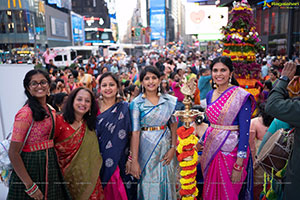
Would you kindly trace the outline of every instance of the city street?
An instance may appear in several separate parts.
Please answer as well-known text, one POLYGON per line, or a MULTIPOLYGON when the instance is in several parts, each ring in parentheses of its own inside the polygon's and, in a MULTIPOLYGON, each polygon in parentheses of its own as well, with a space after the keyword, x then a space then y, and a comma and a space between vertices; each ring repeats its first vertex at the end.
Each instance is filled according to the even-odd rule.
POLYGON ((0 200, 22 200, 30 198, 36 200, 84 199, 129 200, 149 199, 174 200, 216 199, 221 200, 244 199, 299 199, 300 171, 299 165, 300 153, 300 1, 294 0, 82 0, 0 0, 0 200), (5 146, 3 142, 11 132, 10 143, 5 146), (1 180, 10 180, 10 188, 6 187, 1 180), (13 172, 11 177, 6 175, 8 170, 13 172))

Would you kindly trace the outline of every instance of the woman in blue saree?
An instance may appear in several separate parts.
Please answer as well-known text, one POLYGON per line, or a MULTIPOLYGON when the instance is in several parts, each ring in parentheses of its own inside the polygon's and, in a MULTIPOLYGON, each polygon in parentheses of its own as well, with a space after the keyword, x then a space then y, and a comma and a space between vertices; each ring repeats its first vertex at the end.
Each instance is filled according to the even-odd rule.
POLYGON ((149 66, 140 73, 140 80, 142 84, 142 93, 131 102, 130 107, 133 129, 131 141, 131 154, 129 157, 129 163, 127 166, 127 172, 131 173, 133 176, 139 179, 138 186, 138 194, 137 198, 141 200, 145 199, 150 200, 150 199, 157 200, 157 199, 164 200, 176 199, 176 190, 175 186, 176 178, 176 170, 175 147, 177 140, 176 132, 177 126, 176 118, 172 115, 175 110, 177 98, 166 94, 161 94, 160 89, 160 73, 155 67, 149 66))
POLYGON ((96 131, 103 160, 103 165, 100 174, 101 180, 104 190, 105 199, 114 200, 120 200, 135 199, 134 189, 134 185, 131 184, 134 178, 125 174, 125 165, 128 156, 129 138, 129 134, 131 131, 131 125, 129 107, 128 103, 120 100, 121 98, 119 91, 120 85, 116 76, 109 72, 105 72, 101 77, 99 81, 100 90, 99 105, 99 109, 100 113, 97 117, 96 127, 96 131))

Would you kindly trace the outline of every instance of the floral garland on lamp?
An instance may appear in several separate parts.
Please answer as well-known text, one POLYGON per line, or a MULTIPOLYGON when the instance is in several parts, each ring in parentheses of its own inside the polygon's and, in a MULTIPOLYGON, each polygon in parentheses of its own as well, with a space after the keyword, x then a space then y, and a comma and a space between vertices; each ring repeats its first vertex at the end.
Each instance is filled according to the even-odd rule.
POLYGON ((198 195, 198 190, 196 186, 197 165, 198 155, 197 151, 193 148, 197 143, 198 139, 193 133, 195 128, 191 127, 187 129, 183 126, 179 128, 177 130, 178 139, 179 143, 177 147, 177 151, 178 153, 177 158, 179 162, 181 169, 180 175, 181 177, 180 181, 181 185, 181 189, 179 192, 182 197, 182 200, 196 200, 198 195))

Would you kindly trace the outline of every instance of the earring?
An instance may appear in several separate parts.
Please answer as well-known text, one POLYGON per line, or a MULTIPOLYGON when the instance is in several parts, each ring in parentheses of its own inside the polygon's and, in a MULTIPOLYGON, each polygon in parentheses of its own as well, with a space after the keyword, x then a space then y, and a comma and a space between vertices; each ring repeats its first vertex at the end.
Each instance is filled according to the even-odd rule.
POLYGON ((161 96, 161 87, 159 85, 158 90, 157 96, 161 96))
POLYGON ((102 100, 103 100, 103 97, 101 93, 100 92, 99 99, 102 100))
POLYGON ((142 91, 143 95, 142 93, 142 98, 146 98, 145 89, 143 85, 142 87, 142 91))
POLYGON ((231 86, 232 78, 231 76, 229 79, 229 81, 228 85, 231 86))
POLYGON ((118 99, 122 98, 122 97, 118 91, 117 96, 118 99))
POLYGON ((91 110, 89 110, 89 116, 91 116, 91 110))
POLYGON ((130 94, 127 94, 127 102, 131 101, 130 100, 130 96, 131 98, 130 94))
POLYGON ((214 81, 212 82, 213 84, 213 88, 217 89, 216 88, 218 87, 216 83, 214 81))

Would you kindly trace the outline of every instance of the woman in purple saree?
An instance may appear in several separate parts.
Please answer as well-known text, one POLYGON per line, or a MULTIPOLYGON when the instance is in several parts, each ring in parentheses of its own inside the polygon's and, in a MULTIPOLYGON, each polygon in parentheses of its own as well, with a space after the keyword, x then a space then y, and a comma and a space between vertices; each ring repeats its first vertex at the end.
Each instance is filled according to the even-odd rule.
POLYGON ((252 172, 251 158, 248 146, 250 121, 252 113, 255 107, 255 101, 252 95, 240 87, 231 85, 237 83, 233 77, 233 66, 231 60, 227 57, 220 57, 215 59, 211 65, 213 82, 217 85, 217 89, 210 91, 207 95, 207 106, 206 115, 209 122, 209 126, 204 135, 199 142, 205 146, 200 161, 204 178, 203 199, 215 200, 226 199, 235 200, 240 199, 252 199, 251 189, 253 184, 251 170, 252 172), (248 182, 246 183, 241 191, 244 181, 248 182))

